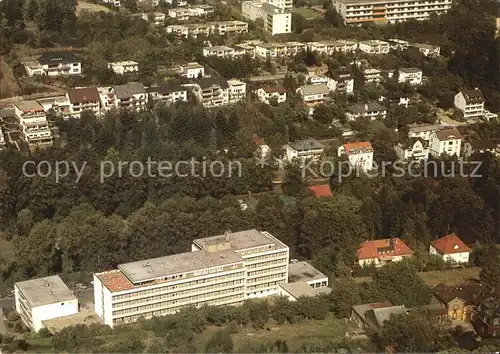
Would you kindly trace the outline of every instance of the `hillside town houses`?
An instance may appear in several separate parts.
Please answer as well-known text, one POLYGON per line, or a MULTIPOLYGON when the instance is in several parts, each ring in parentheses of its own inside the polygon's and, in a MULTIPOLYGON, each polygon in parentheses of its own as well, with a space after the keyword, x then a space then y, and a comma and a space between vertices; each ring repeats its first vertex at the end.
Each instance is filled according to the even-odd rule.
POLYGON ((374 151, 372 147, 370 142, 353 142, 344 144, 338 148, 338 156, 347 156, 350 165, 354 168, 359 169, 363 171, 367 171, 373 169, 373 155, 374 151))

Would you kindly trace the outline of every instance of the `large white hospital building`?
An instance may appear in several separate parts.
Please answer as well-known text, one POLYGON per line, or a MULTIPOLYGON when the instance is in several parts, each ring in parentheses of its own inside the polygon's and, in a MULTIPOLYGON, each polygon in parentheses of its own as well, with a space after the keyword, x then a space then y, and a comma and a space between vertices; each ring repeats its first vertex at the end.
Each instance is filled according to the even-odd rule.
POLYGON ((277 294, 279 285, 288 282, 289 248, 269 233, 253 229, 194 240, 190 252, 118 265, 116 270, 94 274, 94 297, 95 311, 104 323, 111 326, 135 321, 140 317, 147 318, 175 313, 181 308, 190 305, 199 307, 205 305, 234 305, 239 304, 246 299, 277 294))

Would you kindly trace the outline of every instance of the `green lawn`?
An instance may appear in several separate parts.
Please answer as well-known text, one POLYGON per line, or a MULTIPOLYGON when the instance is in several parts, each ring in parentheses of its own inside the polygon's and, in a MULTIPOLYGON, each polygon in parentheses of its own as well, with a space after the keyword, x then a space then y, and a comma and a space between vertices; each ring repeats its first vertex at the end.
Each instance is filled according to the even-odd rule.
POLYGON ((308 20, 317 18, 318 16, 319 18, 319 14, 312 10, 308 8, 295 8, 291 11, 301 15, 306 19, 308 20))

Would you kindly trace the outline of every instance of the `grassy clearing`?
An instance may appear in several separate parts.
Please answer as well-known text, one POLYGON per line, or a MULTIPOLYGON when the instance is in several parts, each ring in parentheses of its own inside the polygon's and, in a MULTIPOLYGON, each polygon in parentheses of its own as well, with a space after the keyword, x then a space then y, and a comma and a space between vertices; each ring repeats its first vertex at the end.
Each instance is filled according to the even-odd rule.
MULTIPOLYGON (((462 284, 470 280, 479 280, 480 267, 471 267, 469 268, 459 268, 447 270, 423 272, 419 273, 419 275, 427 285, 434 286, 440 283, 447 285, 457 285, 462 284)), ((356 277, 355 280, 358 283, 368 282, 371 281, 371 277, 356 277)))
MULTIPOLYGON (((271 320, 266 324, 266 329, 256 331, 253 327, 241 328, 232 336, 234 343, 234 350, 239 351, 243 349, 248 348, 250 344, 271 343, 278 339, 285 340, 288 344, 291 350, 297 350, 301 345, 312 343, 325 343, 331 341, 340 341, 345 338, 345 333, 351 329, 355 329, 356 325, 345 319, 338 319, 332 316, 328 316, 325 320, 305 320, 295 324, 287 324, 278 325, 275 321, 271 320)), ((211 326, 207 328, 203 333, 197 336, 196 341, 196 347, 202 350, 209 339, 220 327, 211 326)))
POLYGON ((111 10, 108 8, 102 5, 87 2, 83 1, 79 0, 81 1, 78 1, 77 14, 81 13, 81 11, 97 12, 100 11, 110 12, 111 10))
POLYGON ((318 16, 319 18, 319 14, 312 10, 308 8, 295 8, 291 11, 301 15, 306 19, 308 20, 317 18, 318 16))

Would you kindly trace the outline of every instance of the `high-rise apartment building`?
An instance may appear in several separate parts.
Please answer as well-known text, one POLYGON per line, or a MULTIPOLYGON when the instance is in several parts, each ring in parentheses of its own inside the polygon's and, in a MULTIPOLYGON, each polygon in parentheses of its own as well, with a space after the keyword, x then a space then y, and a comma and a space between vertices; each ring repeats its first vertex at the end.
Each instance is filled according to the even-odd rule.
POLYGON ((421 20, 428 19, 432 13, 439 14, 444 14, 451 8, 452 0, 333 0, 333 4, 339 14, 343 17, 346 24, 360 24, 368 22, 388 22, 392 23, 414 19, 421 20))
POLYGON ((271 3, 265 3, 258 1, 242 1, 242 16, 253 21, 258 19, 262 19, 264 23, 264 29, 273 35, 287 33, 291 33, 291 27, 292 17, 291 12, 283 8, 277 6, 271 3))
POLYGON ((194 240, 190 252, 118 265, 116 270, 94 274, 94 294, 95 310, 104 323, 112 327, 119 324, 134 322, 140 317, 147 318, 175 313, 183 307, 191 305, 199 307, 206 305, 237 305, 249 298, 260 297, 277 294, 279 285, 287 282, 288 272, 289 248, 266 231, 261 232, 254 229, 194 240))

